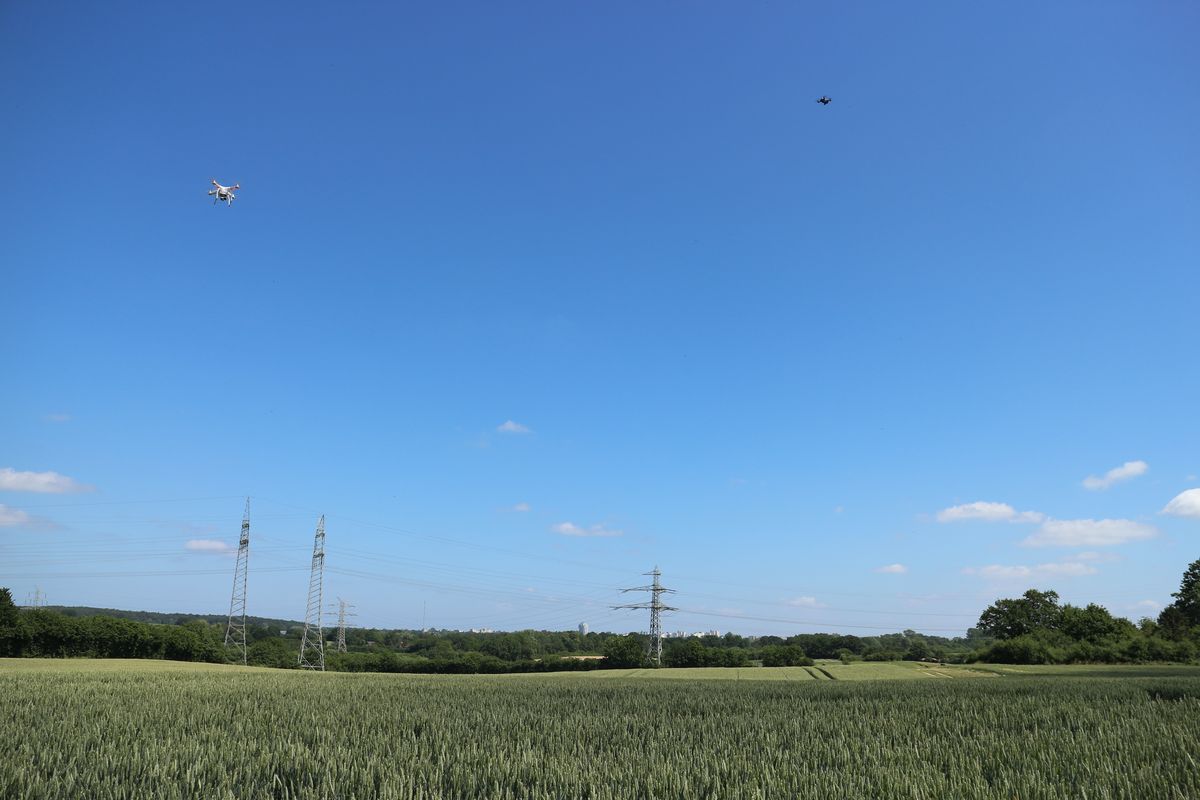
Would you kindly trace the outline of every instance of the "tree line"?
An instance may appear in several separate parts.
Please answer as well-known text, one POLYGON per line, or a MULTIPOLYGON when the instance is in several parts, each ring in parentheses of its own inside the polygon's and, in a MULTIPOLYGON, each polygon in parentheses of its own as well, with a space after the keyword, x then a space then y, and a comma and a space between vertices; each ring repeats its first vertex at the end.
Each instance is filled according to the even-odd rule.
MULTIPOLYGON (((1061 603, 1055 591, 1031 589, 1018 598, 1000 599, 983 611, 977 625, 960 638, 929 636, 913 631, 865 637, 828 633, 750 637, 732 634, 665 639, 662 664, 669 667, 810 666, 815 659, 886 661, 891 660, 1015 663, 1139 663, 1152 661, 1195 662, 1200 654, 1200 559, 1187 567, 1173 603, 1156 616, 1133 623, 1094 603, 1082 607, 1061 603)), ((338 653, 327 647, 326 668, 344 671, 457 673, 527 672, 648 667, 649 637, 644 634, 585 633, 554 631, 481 632, 357 629, 346 630, 348 653, 338 653)), ((19 609, 7 589, 0 589, 0 656, 149 658, 220 663, 230 661, 233 654, 224 647, 224 618, 193 615, 161 615, 150 612, 124 612, 127 616, 144 615, 163 622, 146 622, 103 614, 81 615, 82 609, 19 609)), ((248 664, 282 668, 296 668, 302 626, 280 619, 247 624, 248 664)))
POLYGON ((998 600, 981 614, 977 630, 995 641, 972 654, 972 660, 999 663, 1043 664, 1058 663, 1137 663, 1153 661, 1194 662, 1200 654, 1200 559, 1191 563, 1183 574, 1179 591, 1172 594, 1174 601, 1155 618, 1145 617, 1137 623, 1113 615, 1103 606, 1094 603, 1083 607, 1059 603, 1059 595, 1055 591, 1028 590, 1021 597, 998 600))

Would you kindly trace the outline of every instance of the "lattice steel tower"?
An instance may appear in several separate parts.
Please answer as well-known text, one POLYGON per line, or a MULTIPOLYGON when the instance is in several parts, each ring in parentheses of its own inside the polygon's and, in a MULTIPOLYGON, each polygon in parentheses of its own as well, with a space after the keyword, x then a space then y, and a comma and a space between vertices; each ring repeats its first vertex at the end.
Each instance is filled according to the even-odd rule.
POLYGON ((346 601, 339 597, 338 600, 338 626, 336 650, 342 653, 347 652, 345 637, 346 625, 347 618, 355 616, 354 612, 347 610, 355 607, 346 601))
POLYGON ((240 654, 242 663, 247 664, 246 625, 246 612, 249 534, 250 527, 249 518, 250 498, 247 496, 241 530, 231 597, 230 611, 225 639, 225 647, 233 645, 240 654))
POLYGON ((322 625, 322 601, 325 534, 324 525, 325 518, 323 514, 318 522, 315 534, 305 624, 298 663, 303 668, 325 671, 324 644, 322 625))
POLYGON ((646 591, 651 593, 651 601, 642 603, 612 606, 616 609, 650 609, 650 657, 657 665, 661 666, 662 649, 661 612, 679 610, 662 603, 659 598, 662 593, 675 593, 675 590, 662 587, 660 583, 661 573, 656 565, 652 571, 643 574, 653 576, 652 584, 648 586, 632 587, 621 591, 625 592, 646 591))

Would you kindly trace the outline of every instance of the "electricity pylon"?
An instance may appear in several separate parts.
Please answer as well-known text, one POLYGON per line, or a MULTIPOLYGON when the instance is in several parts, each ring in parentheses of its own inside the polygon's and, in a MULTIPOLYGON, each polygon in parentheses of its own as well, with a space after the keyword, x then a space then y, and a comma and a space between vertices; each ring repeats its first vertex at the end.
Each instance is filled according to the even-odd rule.
POLYGON ((656 665, 661 666, 662 651, 661 612, 679 610, 662 603, 659 598, 662 593, 674 593, 675 590, 662 587, 659 580, 661 573, 656 565, 652 571, 642 574, 653 576, 652 584, 648 586, 633 587, 622 590, 624 592, 645 591, 651 593, 651 600, 643 603, 611 606, 615 609, 650 609, 650 625, 651 647, 650 657, 656 665))
POLYGON ((357 615, 352 611, 348 611, 348 609, 354 609, 353 605, 338 596, 338 626, 336 650, 342 653, 347 652, 345 637, 347 617, 352 617, 357 615))
POLYGON ((231 597, 230 611, 225 639, 226 649, 232 644, 240 654, 242 663, 247 664, 246 625, 246 608, 249 540, 249 516, 250 498, 247 496, 241 531, 231 597))
POLYGON ((325 519, 323 514, 318 522, 315 534, 305 624, 298 662, 300 667, 324 671, 324 643, 322 625, 322 601, 325 533, 324 526, 325 519))

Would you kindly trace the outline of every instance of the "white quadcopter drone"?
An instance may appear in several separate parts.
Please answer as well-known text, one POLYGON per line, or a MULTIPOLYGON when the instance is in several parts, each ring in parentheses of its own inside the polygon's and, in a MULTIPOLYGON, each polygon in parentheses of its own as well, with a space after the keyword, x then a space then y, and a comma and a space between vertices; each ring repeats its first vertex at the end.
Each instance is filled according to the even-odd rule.
POLYGON ((215 188, 207 193, 210 196, 214 196, 214 205, 219 201, 225 201, 229 206, 236 197, 233 193, 236 190, 240 189, 240 184, 235 183, 233 186, 224 186, 220 184, 214 179, 210 181, 215 188))

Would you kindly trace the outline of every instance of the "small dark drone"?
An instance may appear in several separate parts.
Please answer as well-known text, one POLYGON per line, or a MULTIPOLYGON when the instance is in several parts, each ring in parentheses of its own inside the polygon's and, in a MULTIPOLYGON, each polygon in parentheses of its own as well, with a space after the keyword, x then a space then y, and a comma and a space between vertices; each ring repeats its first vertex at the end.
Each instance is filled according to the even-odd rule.
POLYGON ((832 102, 831 98, 827 96, 822 96, 815 101, 825 106, 826 106, 832 102))

